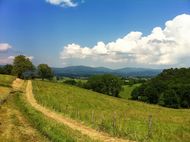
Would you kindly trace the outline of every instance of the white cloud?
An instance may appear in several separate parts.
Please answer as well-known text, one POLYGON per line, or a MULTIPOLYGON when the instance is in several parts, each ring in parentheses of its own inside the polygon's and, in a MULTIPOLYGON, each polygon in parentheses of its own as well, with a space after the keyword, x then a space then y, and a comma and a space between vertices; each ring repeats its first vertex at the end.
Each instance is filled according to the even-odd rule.
POLYGON ((12 48, 11 45, 10 45, 7 43, 0 43, 0 52, 6 51, 11 48, 12 48))
MULTIPOLYGON (((35 58, 32 56, 24 56, 30 60, 33 60, 35 58)), ((8 59, 13 60, 14 60, 15 56, 9 56, 8 59)))
POLYGON ((70 44, 64 47, 60 55, 60 59, 61 58, 65 64, 76 61, 76 64, 80 63, 81 64, 85 64, 89 65, 95 63, 99 66, 118 66, 116 65, 125 66, 158 66, 165 65, 174 66, 184 65, 189 66, 190 64, 190 15, 184 14, 177 16, 172 20, 165 22, 165 28, 163 29, 160 27, 155 27, 149 35, 145 36, 140 32, 132 32, 128 33, 125 37, 117 39, 116 41, 110 42, 106 44, 103 42, 98 42, 96 46, 90 47, 82 47, 76 44, 70 44))
POLYGON ((64 7, 74 7, 78 6, 78 4, 74 2, 72 1, 74 0, 46 0, 46 2, 47 2, 54 5, 58 5, 64 7))
MULTIPOLYGON (((12 64, 15 57, 16 56, 10 56, 6 57, 0 57, 0 62, 1 66, 3 64, 12 64)), ((35 58, 32 56, 26 56, 29 60, 33 60, 35 58)))

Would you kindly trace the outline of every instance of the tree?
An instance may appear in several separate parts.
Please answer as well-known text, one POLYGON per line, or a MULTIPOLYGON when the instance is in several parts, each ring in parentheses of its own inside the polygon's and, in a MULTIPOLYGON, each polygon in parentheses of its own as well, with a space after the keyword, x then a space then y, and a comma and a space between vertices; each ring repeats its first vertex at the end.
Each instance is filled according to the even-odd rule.
POLYGON ((175 108, 179 108, 180 106, 180 100, 178 96, 175 91, 176 90, 170 89, 168 90, 167 90, 163 93, 162 94, 159 101, 159 104, 167 107, 175 108))
POLYGON ((112 96, 118 97, 119 92, 122 90, 122 85, 123 83, 121 79, 113 75, 107 74, 103 75, 98 75, 90 77, 88 81, 87 82, 86 86, 88 89, 92 89, 92 90, 97 92, 106 94, 112 96))
POLYGON ((42 64, 38 65, 37 69, 38 67, 38 73, 42 80, 47 79, 51 79, 53 77, 53 73, 51 68, 46 64, 42 64))
POLYGON ((24 78, 23 74, 26 72, 33 71, 35 70, 35 68, 33 64, 32 63, 29 58, 28 58, 23 55, 18 55, 20 56, 16 56, 14 59, 13 64, 13 71, 12 69, 13 74, 17 75, 17 77, 22 78, 24 78))
POLYGON ((11 75, 13 68, 13 66, 9 64, 8 64, 4 66, 3 66, 2 70, 3 68, 3 73, 9 75, 11 75))

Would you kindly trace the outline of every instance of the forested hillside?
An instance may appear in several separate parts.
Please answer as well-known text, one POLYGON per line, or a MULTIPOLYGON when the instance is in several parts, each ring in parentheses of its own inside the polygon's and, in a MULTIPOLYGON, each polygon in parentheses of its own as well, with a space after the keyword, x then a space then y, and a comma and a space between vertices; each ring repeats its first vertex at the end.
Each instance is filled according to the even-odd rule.
POLYGON ((132 99, 146 102, 155 104, 159 104, 163 106, 175 108, 189 108, 190 106, 190 68, 172 69, 174 68, 165 70, 160 74, 156 77, 145 83, 141 86, 135 89, 132 93, 132 99))

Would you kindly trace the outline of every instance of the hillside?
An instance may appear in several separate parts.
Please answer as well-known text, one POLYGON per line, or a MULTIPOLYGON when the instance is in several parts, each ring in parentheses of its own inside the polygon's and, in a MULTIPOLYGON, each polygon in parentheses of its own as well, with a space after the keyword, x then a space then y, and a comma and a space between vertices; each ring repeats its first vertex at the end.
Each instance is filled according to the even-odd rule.
POLYGON ((176 69, 171 68, 171 69, 164 70, 164 71, 154 78, 153 78, 147 82, 146 82, 141 86, 137 88, 133 91, 132 96, 133 99, 155 104, 159 104, 163 106, 175 108, 190 108, 190 68, 179 68, 181 69, 175 68, 176 69))
POLYGON ((114 136, 130 139, 138 141, 147 141, 148 129, 148 125, 149 116, 152 115, 151 141, 158 142, 176 142, 180 140, 184 142, 187 142, 190 137, 189 125, 190 117, 190 111, 182 109, 177 110, 165 108, 157 106, 128 100, 120 99, 115 98, 94 92, 76 87, 58 83, 45 82, 41 81, 33 81, 33 90, 35 95, 35 99, 41 104, 46 107, 61 114, 77 120, 87 125, 100 131, 106 132, 114 136))
POLYGON ((55 74, 56 75, 60 76, 75 77, 86 77, 98 74, 112 74, 126 77, 129 76, 154 76, 160 73, 163 70, 159 69, 137 68, 129 68, 115 69, 115 70, 103 67, 97 67, 79 66, 68 66, 70 67, 60 68, 52 68, 55 74))

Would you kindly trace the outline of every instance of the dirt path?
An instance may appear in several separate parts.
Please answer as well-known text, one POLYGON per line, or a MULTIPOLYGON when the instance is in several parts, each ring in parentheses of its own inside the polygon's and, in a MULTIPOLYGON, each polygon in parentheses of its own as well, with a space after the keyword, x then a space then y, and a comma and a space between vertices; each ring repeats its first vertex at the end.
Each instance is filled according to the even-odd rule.
POLYGON ((86 135, 95 140, 98 140, 106 142, 130 142, 132 141, 117 138, 109 136, 107 133, 99 132, 93 129, 83 125, 82 124, 75 121, 69 118, 65 117, 64 116, 50 110, 38 104, 33 95, 32 88, 32 82, 30 81, 28 81, 26 89, 26 96, 29 103, 37 110, 41 112, 46 116, 55 120, 60 123, 62 123, 67 126, 74 130, 78 130, 79 131, 83 134, 86 135))

